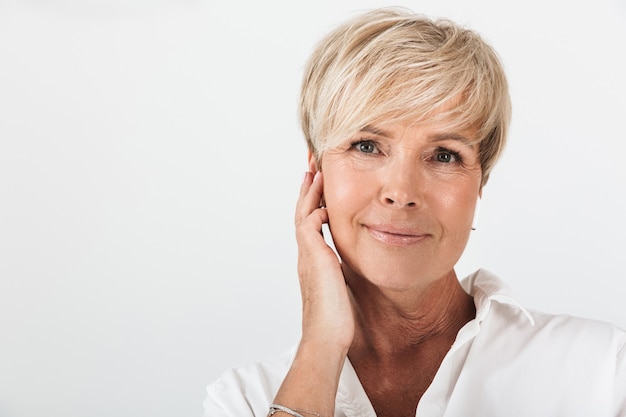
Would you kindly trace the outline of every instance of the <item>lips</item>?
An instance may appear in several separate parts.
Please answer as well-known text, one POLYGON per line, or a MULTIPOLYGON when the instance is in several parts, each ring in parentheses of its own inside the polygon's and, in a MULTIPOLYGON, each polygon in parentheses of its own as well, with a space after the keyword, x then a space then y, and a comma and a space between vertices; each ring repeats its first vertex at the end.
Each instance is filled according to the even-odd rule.
POLYGON ((388 225, 366 225, 367 230, 373 238, 385 244, 395 246, 408 246, 416 244, 427 238, 429 234, 417 229, 409 228, 400 228, 396 226, 388 225))

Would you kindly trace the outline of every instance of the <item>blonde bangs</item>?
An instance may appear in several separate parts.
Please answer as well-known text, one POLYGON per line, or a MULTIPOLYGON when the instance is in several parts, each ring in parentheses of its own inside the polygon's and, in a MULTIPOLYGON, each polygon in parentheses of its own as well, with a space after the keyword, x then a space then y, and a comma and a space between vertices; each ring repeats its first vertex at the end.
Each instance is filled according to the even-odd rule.
POLYGON ((506 79, 499 59, 494 51, 475 33, 446 20, 433 21, 427 18, 402 11, 385 9, 369 13, 341 27, 324 39, 310 59, 302 89, 301 110, 301 122, 309 147, 319 159, 324 152, 348 140, 366 125, 401 122, 420 123, 437 122, 452 130, 478 129, 474 141, 480 144, 480 156, 484 183, 504 144, 510 116, 510 103, 506 79))

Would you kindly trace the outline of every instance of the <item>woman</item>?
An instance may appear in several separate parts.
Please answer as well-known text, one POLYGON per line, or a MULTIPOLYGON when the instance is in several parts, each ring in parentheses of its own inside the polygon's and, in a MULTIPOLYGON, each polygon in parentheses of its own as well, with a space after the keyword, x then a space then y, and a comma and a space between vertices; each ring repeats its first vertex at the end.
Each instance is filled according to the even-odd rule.
POLYGON ((310 60, 304 76, 301 104, 302 127, 309 146, 308 165, 296 210, 298 269, 303 302, 302 338, 295 350, 277 360, 230 371, 208 388, 205 416, 408 416, 626 416, 626 332, 608 324, 564 316, 554 316, 526 310, 510 296, 504 284, 492 274, 481 269, 460 283, 453 269, 468 241, 481 191, 503 147, 511 112, 506 79, 496 53, 475 33, 447 21, 434 21, 400 10, 384 9, 367 13, 337 28, 320 43, 310 60), (328 223, 337 254, 327 245, 321 232, 323 223, 328 223))

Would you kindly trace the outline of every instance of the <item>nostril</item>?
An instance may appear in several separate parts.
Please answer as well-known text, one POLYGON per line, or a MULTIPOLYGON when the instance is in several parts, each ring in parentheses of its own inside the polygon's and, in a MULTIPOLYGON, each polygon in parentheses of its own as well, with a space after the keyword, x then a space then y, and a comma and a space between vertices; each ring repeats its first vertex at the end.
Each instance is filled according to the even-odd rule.
POLYGON ((391 198, 385 198, 385 203, 389 205, 396 205, 410 207, 412 208, 417 206, 416 202, 410 202, 403 204, 391 198))

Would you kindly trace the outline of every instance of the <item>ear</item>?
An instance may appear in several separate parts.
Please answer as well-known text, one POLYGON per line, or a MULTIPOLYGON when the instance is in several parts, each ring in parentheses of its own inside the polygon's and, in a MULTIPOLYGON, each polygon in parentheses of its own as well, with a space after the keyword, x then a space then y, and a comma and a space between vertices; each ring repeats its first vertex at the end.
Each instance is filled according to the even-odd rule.
POLYGON ((313 153, 313 152, 309 150, 307 156, 307 158, 308 170, 314 174, 318 171, 318 164, 317 159, 313 153))

